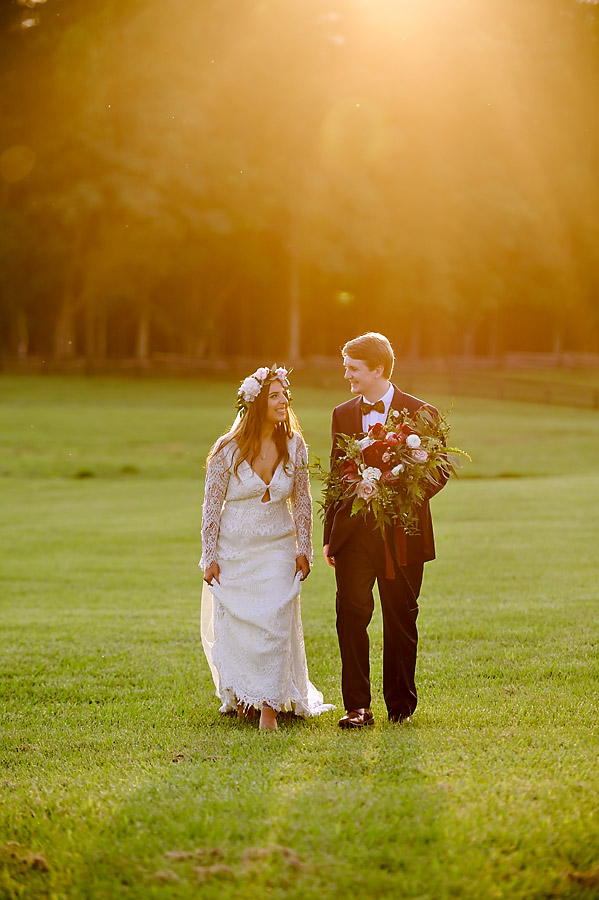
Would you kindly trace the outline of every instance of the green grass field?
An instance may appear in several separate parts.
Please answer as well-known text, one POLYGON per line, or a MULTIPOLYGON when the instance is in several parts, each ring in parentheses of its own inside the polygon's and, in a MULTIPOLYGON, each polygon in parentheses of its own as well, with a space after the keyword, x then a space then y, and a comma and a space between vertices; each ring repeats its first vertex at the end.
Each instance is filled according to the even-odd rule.
MULTIPOLYGON (((449 413, 453 441, 471 452, 474 462, 433 501, 439 559, 427 565, 421 601, 417 712, 405 726, 386 723, 381 688, 381 621, 377 612, 371 628, 375 726, 365 732, 341 732, 340 670, 334 623, 334 578, 318 554, 321 528, 315 524, 316 563, 301 597, 311 679, 339 709, 310 722, 283 717, 277 734, 259 734, 255 725, 220 716, 199 639, 200 538, 203 462, 210 443, 232 420, 235 385, 217 382, 5 377, 0 379, 1 598, 0 603, 0 896, 2 900, 246 898, 481 898, 588 900, 599 897, 598 638, 599 412, 465 399, 425 395, 449 413)), ((330 408, 348 396, 340 377, 338 389, 295 388, 294 403, 313 453, 327 455, 330 408)))

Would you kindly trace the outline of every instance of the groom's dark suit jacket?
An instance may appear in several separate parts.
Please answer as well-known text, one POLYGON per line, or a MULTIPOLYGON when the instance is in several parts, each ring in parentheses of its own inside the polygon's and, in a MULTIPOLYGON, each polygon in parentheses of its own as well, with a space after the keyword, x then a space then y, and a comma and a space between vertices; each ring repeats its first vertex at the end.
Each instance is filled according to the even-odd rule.
MULTIPOLYGON (((405 540, 406 564, 425 562, 435 558, 434 538, 429 500, 445 485, 447 478, 427 492, 427 498, 418 508, 419 530, 418 535, 408 535, 405 540)), ((364 521, 360 515, 351 516, 352 499, 346 499, 329 510, 324 522, 323 543, 329 545, 329 555, 333 557, 356 527, 363 527, 364 521)), ((339 453, 336 437, 340 434, 355 435, 362 434, 361 397, 355 397, 335 408, 332 417, 332 447, 331 462, 339 453)), ((403 392, 394 385, 394 393, 390 408, 401 411, 405 408, 411 415, 425 405, 434 415, 438 415, 436 408, 417 398, 403 392)))

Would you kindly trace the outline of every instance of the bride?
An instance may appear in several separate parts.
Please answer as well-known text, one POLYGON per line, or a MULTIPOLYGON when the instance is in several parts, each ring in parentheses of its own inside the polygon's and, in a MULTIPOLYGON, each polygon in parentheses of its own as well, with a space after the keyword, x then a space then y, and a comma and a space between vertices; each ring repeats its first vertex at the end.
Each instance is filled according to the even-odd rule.
POLYGON ((323 703, 322 694, 309 682, 300 611, 300 583, 308 577, 312 558, 312 509, 307 464, 307 450, 296 418, 290 407, 287 369, 261 367, 242 382, 237 399, 238 416, 230 430, 217 440, 208 457, 202 523, 202 560, 205 584, 202 599, 202 642, 224 713, 235 709, 240 717, 253 718, 256 709, 260 709, 260 729, 276 731, 278 711, 292 711, 299 716, 312 716, 334 707, 323 703))

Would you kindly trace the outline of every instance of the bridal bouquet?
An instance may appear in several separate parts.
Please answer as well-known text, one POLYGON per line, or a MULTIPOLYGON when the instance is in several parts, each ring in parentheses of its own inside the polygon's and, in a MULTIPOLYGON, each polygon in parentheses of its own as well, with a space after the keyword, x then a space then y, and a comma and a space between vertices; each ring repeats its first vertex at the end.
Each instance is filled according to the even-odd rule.
POLYGON ((351 514, 373 515, 378 528, 384 533, 385 525, 400 524, 408 535, 419 533, 417 509, 430 491, 440 485, 460 468, 460 457, 470 458, 467 453, 457 448, 448 448, 449 425, 441 415, 435 416, 424 406, 411 415, 406 411, 390 410, 385 425, 377 423, 361 438, 345 435, 338 435, 339 454, 333 460, 330 473, 324 470, 318 457, 311 468, 314 474, 324 482, 324 500, 320 501, 321 515, 325 516, 329 508, 346 499, 352 500, 351 514))

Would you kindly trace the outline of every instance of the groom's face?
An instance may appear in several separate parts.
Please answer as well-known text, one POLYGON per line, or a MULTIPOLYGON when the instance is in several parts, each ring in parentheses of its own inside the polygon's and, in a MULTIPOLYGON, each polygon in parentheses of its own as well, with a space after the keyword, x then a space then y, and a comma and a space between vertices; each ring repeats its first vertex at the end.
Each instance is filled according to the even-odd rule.
POLYGON ((345 371, 344 378, 349 382, 352 394, 362 394, 367 398, 380 387, 380 382, 382 375, 382 366, 379 366, 374 369, 370 369, 365 361, 344 356, 344 367, 345 371))

